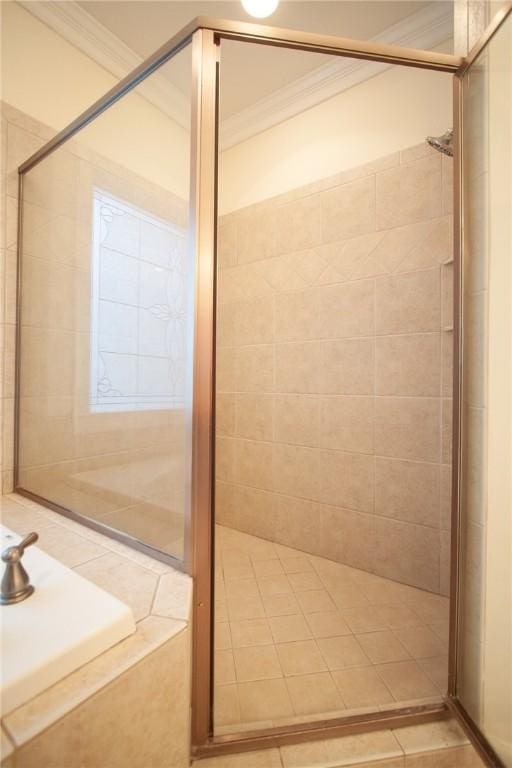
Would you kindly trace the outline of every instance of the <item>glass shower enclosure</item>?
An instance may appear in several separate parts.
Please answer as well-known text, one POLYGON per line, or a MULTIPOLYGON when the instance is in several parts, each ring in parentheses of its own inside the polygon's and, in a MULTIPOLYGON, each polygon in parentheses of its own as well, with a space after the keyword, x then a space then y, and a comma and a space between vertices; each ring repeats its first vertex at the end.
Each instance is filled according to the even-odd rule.
POLYGON ((20 188, 15 473, 16 490, 74 519, 193 574, 195 582, 192 739, 196 754, 238 750, 409 723, 454 710, 491 765, 512 765, 507 722, 493 716, 492 703, 503 696, 502 714, 510 713, 510 687, 494 690, 491 679, 504 682, 511 624, 483 636, 475 624, 485 591, 486 623, 511 615, 495 597, 508 594, 492 586, 511 582, 505 546, 510 547, 510 497, 505 492, 506 464, 496 436, 497 414, 510 413, 510 388, 497 373, 497 359, 510 361, 494 342, 509 340, 510 313, 510 208, 510 133, 510 98, 511 7, 506 7, 470 58, 205 18, 196 19, 20 167, 20 188), (449 695, 443 705, 358 715, 345 722, 312 722, 273 733, 214 736, 212 726, 213 673, 212 656, 215 351, 215 290, 219 55, 224 39, 444 71, 454 75, 455 200, 458 217, 455 263, 460 279, 455 294, 463 313, 455 319, 456 360, 454 445, 456 450, 452 537, 450 673, 449 695), (489 447, 488 480, 502 485, 503 498, 486 497, 486 514, 482 516, 482 488, 473 481, 483 472, 481 424, 489 447), (489 147, 488 132, 507 123, 509 132, 500 131, 499 158, 489 147), (487 560, 486 582, 477 567, 487 560))
POLYGON ((192 130, 193 90, 192 60, 194 43, 189 39, 168 54, 158 58, 140 83, 133 78, 61 135, 21 171, 19 276, 16 487, 70 516, 181 567, 187 559, 185 542, 191 504, 192 406, 196 317, 196 227, 190 203, 196 187, 191 142, 199 143, 192 130), (164 110, 154 107, 154 94, 159 89, 165 99, 164 110))

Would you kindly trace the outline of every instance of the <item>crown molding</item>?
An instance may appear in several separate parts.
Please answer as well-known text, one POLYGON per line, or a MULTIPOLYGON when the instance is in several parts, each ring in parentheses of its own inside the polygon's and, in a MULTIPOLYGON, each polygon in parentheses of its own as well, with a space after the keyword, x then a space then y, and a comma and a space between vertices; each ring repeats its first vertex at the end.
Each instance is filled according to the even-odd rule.
MULTIPOLYGON (((144 60, 73 0, 62 2, 51 0, 40 2, 36 0, 16 0, 19 4, 72 45, 81 51, 118 79, 122 79, 139 65, 144 60)), ((187 97, 167 79, 160 74, 155 73, 137 86, 137 91, 148 101, 183 127, 190 128, 190 106, 187 97)))
MULTIPOLYGON (((220 145, 223 150, 242 142, 386 70, 393 65, 339 57, 312 71, 237 113, 223 120, 220 129, 220 145)), ((117 78, 123 78, 144 60, 73 0, 62 2, 55 0, 16 0, 20 5, 117 78)), ((447 4, 435 2, 411 15, 372 38, 372 42, 383 43, 421 49, 428 49, 440 44, 450 37, 453 23, 452 12, 447 4)), ((156 72, 138 86, 138 91, 156 107, 184 127, 189 125, 189 104, 184 94, 162 75, 156 72)))
MULTIPOLYGON (((237 113, 222 121, 221 132, 221 149, 227 149, 369 79, 393 66, 377 62, 333 57, 332 61, 316 69, 237 113)), ((443 3, 432 3, 431 5, 411 15, 372 38, 372 42, 382 43, 420 49, 430 49, 447 40, 452 34, 453 23, 452 10, 443 3)))

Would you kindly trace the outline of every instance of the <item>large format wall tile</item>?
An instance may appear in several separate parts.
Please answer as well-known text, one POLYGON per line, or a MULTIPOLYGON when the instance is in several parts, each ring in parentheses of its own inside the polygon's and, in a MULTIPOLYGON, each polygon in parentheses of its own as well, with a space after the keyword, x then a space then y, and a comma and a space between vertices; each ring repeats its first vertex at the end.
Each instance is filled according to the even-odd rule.
POLYGON ((190 644, 188 630, 184 630, 153 653, 105 687, 55 724, 16 751, 16 765, 20 768, 35 768, 43 764, 49 768, 92 768, 99 765, 107 765, 111 768, 121 768, 129 764, 135 768, 163 768, 167 765, 184 768, 189 765, 189 736, 190 732, 189 711, 182 704, 190 694, 190 644), (142 696, 146 704, 136 719, 132 715, 142 696))
POLYGON ((375 462, 375 513, 389 518, 426 525, 437 529, 439 525, 440 472, 438 464, 376 457, 375 462))
POLYGON ((277 207, 276 213, 277 243, 277 253, 282 254, 297 251, 317 245, 321 242, 321 206, 319 196, 311 196, 277 207))
POLYGON ((374 569, 375 549, 375 534, 374 519, 372 515, 355 512, 350 510, 332 506, 322 506, 320 512, 320 535, 322 555, 354 567, 370 571, 374 569))
POLYGON ((276 223, 277 215, 275 209, 269 206, 260 205, 242 211, 238 219, 237 242, 237 256, 236 263, 241 264, 256 261, 276 255, 276 223))
POLYGON ((273 424, 274 414, 274 400, 271 394, 251 393, 232 394, 233 410, 229 423, 232 429, 231 433, 240 438, 268 441, 273 439, 274 428, 273 424))
POLYGON ((440 461, 440 399, 434 398, 377 397, 375 407, 375 448, 377 455, 407 459, 408 458, 436 462, 440 461))
POLYGON ((438 531, 430 528, 388 519, 375 517, 375 568, 377 572, 386 577, 437 593, 440 587, 439 574, 439 553, 440 547, 438 531))
POLYGON ((323 345, 319 342, 295 342, 289 343, 277 344, 275 348, 275 388, 277 393, 308 393, 315 394, 322 390, 322 377, 323 345))
POLYGON ((321 323, 320 309, 321 305, 321 297, 318 289, 313 288, 302 291, 289 292, 279 294, 276 299, 275 326, 275 339, 280 342, 310 340, 320 338, 324 329, 321 323))
POLYGON ((374 477, 374 460, 372 456, 338 451, 321 451, 320 456, 320 465, 319 472, 320 476, 319 499, 325 504, 333 505, 349 509, 369 512, 373 511, 374 477))
POLYGON ((440 277, 438 268, 424 271, 376 279, 376 335, 407 333, 419 333, 431 331, 438 331, 440 327, 440 277))
POLYGON ((324 242, 330 242, 368 233, 375 230, 375 212, 376 208, 375 187, 375 178, 370 177, 343 185, 320 194, 322 209, 322 233, 324 242))
POLYGON ((287 495, 308 499, 319 500, 319 472, 321 472, 322 458, 318 450, 299 446, 287 445, 275 443, 273 454, 273 486, 275 491, 287 495))
POLYGON ((426 157, 377 174, 376 179, 376 208, 377 230, 387 229, 426 219, 434 218, 442 213, 441 200, 441 158, 438 154, 426 157))
POLYGON ((349 337, 370 336, 374 335, 374 280, 362 280, 355 282, 323 287, 318 292, 319 331, 322 338, 331 339, 349 337))
POLYGON ((374 399, 370 397, 362 397, 342 396, 340 397, 321 397, 320 402, 319 429, 319 445, 324 448, 336 449, 344 451, 371 454, 374 449, 374 399))
POLYGON ((322 375, 322 383, 319 391, 330 394, 363 395, 372 395, 374 391, 374 341, 372 337, 363 339, 344 339, 324 342, 323 346, 322 375))
POLYGON ((375 353, 376 379, 376 395, 415 396, 424 396, 435 397, 439 395, 440 385, 440 332, 435 333, 388 336, 377 337, 375 353))
POLYGON ((274 437, 277 442, 301 445, 316 446, 320 444, 319 434, 321 406, 317 395, 276 395, 274 399, 274 437))
POLYGON ((273 392, 274 368, 274 351, 272 345, 255 345, 237 348, 235 358, 235 383, 236 391, 245 392, 273 392))

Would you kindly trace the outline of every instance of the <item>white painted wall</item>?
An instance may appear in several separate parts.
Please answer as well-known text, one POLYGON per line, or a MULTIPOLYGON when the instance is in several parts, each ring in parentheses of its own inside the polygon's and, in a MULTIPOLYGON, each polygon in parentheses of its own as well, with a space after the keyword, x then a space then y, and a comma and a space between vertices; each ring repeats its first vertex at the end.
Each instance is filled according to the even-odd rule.
MULTIPOLYGON (((2 100, 57 130, 62 129, 118 82, 116 78, 16 3, 0 2, 2 14, 2 100)), ((80 139, 92 149, 183 198, 188 195, 189 161, 189 133, 135 91, 124 98, 80 134, 80 139)))
POLYGON ((452 125, 452 75, 401 66, 390 69, 222 153, 220 161, 220 213, 226 213, 422 142, 427 134, 440 134, 452 125))
MULTIPOLYGON (((403 67, 395 67, 223 152, 220 159, 220 213, 228 212, 421 142, 428 133, 443 133, 452 123, 451 75, 403 67)), ((116 78, 29 13, 15 2, 4 2, 2 39, 3 99, 17 108, 56 129, 61 129, 116 83, 116 78)), ((92 149, 182 197, 188 193, 189 137, 187 132, 135 92, 123 99, 80 135, 92 149)), ((439 50, 449 50, 449 46, 441 46, 439 50)))
POLYGON ((512 313, 510 299, 512 288, 512 271, 510 257, 512 246, 512 17, 495 36, 488 47, 487 67, 488 83, 488 102, 482 104, 482 112, 487 112, 489 179, 488 183, 486 256, 488 260, 488 381, 487 500, 486 539, 480 544, 485 553, 482 583, 485 611, 484 618, 483 731, 505 765, 512 765, 512 612, 512 373, 512 313))

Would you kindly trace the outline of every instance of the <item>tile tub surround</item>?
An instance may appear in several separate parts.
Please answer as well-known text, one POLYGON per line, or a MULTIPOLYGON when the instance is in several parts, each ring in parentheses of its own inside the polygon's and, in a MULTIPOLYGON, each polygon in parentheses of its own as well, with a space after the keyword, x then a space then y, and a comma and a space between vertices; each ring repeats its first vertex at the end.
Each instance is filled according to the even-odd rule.
POLYGON ((311 742, 269 749, 201 759, 193 763, 194 768, 340 768, 344 766, 356 766, 364 768, 483 768, 484 764, 466 738, 458 725, 452 719, 426 724, 311 742))
POLYGON ((192 579, 162 563, 145 556, 13 493, 0 499, 2 521, 21 535, 35 529, 40 535, 38 546, 131 606, 137 623, 136 633, 123 641, 2 719, 2 735, 6 740, 4 765, 21 768, 72 768, 115 768, 128 765, 138 768, 165 768, 170 765, 183 768, 189 764, 190 738, 190 620, 192 579))
POLYGON ((215 611, 215 657, 214 724, 216 733, 222 734, 393 708, 441 700, 446 690, 448 642, 448 598, 397 583, 381 577, 230 529, 218 525, 216 535, 215 611))
POLYGON ((452 324, 452 162, 423 144, 268 201, 223 216, 220 220, 217 325, 217 523, 436 593, 448 595, 452 324))
MULTIPOLYGON (((156 216, 174 222, 181 228, 187 224, 185 202, 72 140, 33 170, 26 185, 24 211, 23 353, 25 360, 21 394, 21 446, 20 487, 139 537, 143 532, 148 543, 180 555, 183 541, 184 413, 183 408, 94 412, 91 406, 91 256, 93 193, 95 186, 156 216)), ((17 166, 51 137, 53 131, 3 103, 0 193, 3 210, 0 250, 1 261, 2 381, 1 404, 3 493, 13 490, 15 298, 18 196, 17 166)), ((124 373, 137 361, 142 365, 147 389, 155 389, 165 357, 161 357, 163 323, 148 308, 125 307, 118 287, 104 283, 101 306, 111 314, 112 334, 98 343, 132 350, 125 313, 139 313, 138 337, 145 345, 145 356, 110 354, 109 361, 124 373)), ((140 302, 164 307, 168 301, 160 267, 154 263, 161 255, 154 242, 146 245, 140 302)), ((117 268, 134 260, 126 254, 117 253, 117 268)))

